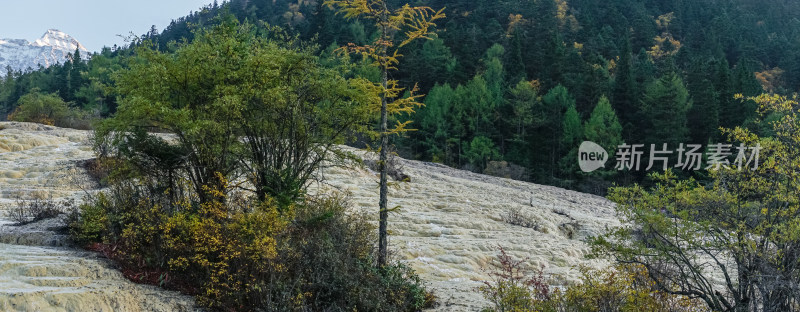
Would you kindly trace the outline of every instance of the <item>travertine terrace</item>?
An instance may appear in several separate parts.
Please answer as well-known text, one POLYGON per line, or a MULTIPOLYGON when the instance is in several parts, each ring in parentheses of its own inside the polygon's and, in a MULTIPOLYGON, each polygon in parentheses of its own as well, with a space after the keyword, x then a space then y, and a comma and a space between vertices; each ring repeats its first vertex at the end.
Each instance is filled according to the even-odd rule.
MULTIPOLYGON (((579 266, 601 267, 607 265, 605 261, 584 259, 589 249, 584 239, 618 223, 612 204, 604 198, 551 187, 476 174, 430 163, 401 160, 405 173, 411 177, 411 182, 399 183, 390 190, 390 207, 399 206, 398 212, 390 215, 390 244, 394 259, 405 262, 415 268, 434 291, 440 304, 437 310, 446 311, 476 310, 487 304, 475 289, 487 278, 486 269, 501 245, 514 257, 529 258, 529 266, 542 268, 553 284, 563 284, 577 279, 579 266), (512 225, 502 221, 502 215, 512 209, 517 209, 538 223, 538 229, 512 225)), ((172 293, 130 283, 104 261, 89 253, 70 249, 41 246, 0 245, 0 310, 28 305, 30 311, 60 311, 59 306, 80 308, 98 304, 102 309, 153 310, 192 309, 189 299, 172 293)), ((92 189, 82 170, 75 165, 77 161, 94 157, 88 142, 89 132, 23 123, 0 123, 0 169, 0 208, 10 206, 15 200, 42 196, 55 199, 71 197, 79 199, 92 189)), ((324 180, 312 184, 310 192, 344 192, 349 194, 355 213, 364 213, 377 220, 377 180, 375 173, 366 168, 328 168, 323 171, 324 180)), ((40 240, 15 238, 12 242, 46 246, 53 243, 40 240)))

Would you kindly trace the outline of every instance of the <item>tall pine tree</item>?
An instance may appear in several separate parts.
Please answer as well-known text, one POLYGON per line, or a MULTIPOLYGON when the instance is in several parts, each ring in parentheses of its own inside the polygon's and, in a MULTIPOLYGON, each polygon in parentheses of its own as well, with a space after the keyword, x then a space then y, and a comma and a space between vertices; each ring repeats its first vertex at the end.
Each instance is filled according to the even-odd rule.
POLYGON ((607 97, 602 97, 592 112, 590 117, 584 126, 584 136, 586 140, 591 141, 601 146, 610 153, 616 150, 619 145, 623 142, 622 135, 623 129, 607 97))
POLYGON ((686 142, 689 136, 687 125, 687 113, 692 105, 688 92, 681 78, 675 72, 667 72, 659 79, 651 83, 647 88, 642 101, 642 110, 646 118, 645 139, 643 143, 659 145, 665 143, 674 146, 686 142))
POLYGON ((623 40, 623 44, 615 72, 612 98, 615 110, 619 113, 620 122, 632 131, 634 129, 633 125, 637 124, 637 103, 635 83, 632 67, 632 55, 629 35, 623 40))
POLYGON ((717 61, 715 76, 714 86, 718 95, 719 117, 720 126, 726 128, 734 128, 737 124, 738 114, 741 114, 735 108, 737 105, 734 99, 734 94, 731 74, 728 61, 723 57, 717 61))
POLYGON ((690 66, 689 72, 687 76, 687 83, 693 104, 688 115, 688 124, 690 131, 690 136, 693 143, 703 144, 715 139, 719 133, 719 109, 718 96, 714 86, 709 77, 709 73, 713 73, 713 69, 700 59, 695 59, 690 66))
POLYGON ((578 171, 576 159, 577 159, 577 151, 582 139, 584 135, 580 118, 574 103, 571 103, 565 112, 562 124, 562 130, 560 143, 561 145, 562 156, 559 162, 559 168, 561 172, 561 177, 568 179, 572 179, 578 171))
MULTIPOLYGON (((564 156, 568 150, 564 146, 562 138, 564 133, 564 117, 566 113, 570 108, 574 109, 575 105, 575 101, 566 88, 562 85, 558 85, 552 89, 542 98, 541 109, 543 114, 547 117, 542 120, 538 126, 540 127, 540 140, 541 144, 537 146, 538 152, 547 154, 547 162, 542 165, 550 169, 549 174, 551 179, 556 177, 557 162, 564 156)), ((577 110, 575 114, 577 117, 577 110)))

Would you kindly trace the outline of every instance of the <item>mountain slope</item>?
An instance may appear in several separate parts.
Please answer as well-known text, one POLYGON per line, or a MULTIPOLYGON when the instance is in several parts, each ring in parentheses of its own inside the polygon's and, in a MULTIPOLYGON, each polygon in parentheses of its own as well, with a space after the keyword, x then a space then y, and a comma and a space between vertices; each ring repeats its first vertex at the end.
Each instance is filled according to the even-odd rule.
MULTIPOLYGON (((391 257, 414 268, 434 292, 440 304, 436 311, 475 311, 490 304, 474 289, 490 278, 487 274, 500 246, 517 259, 526 259, 531 268, 542 268, 552 284, 561 285, 578 280, 580 264, 599 269, 609 264, 605 261, 583 259, 590 250, 585 238, 600 234, 605 228, 619 225, 612 203, 604 198, 552 187, 482 175, 430 163, 397 159, 412 181, 398 184, 390 189, 389 205, 401 208, 390 215, 389 230, 391 257), (517 211, 536 224, 531 228, 513 225, 502 220, 509 211, 517 211)), ((88 140, 89 132, 25 123, 0 123, 6 130, 0 130, 0 218, 14 205, 16 198, 29 199, 38 196, 56 199, 79 198, 84 194, 85 171, 75 166, 76 161, 93 157, 88 140), (52 181, 73 181, 78 184, 63 182, 52 181)), ((308 190, 312 193, 342 192, 348 194, 355 213, 363 213, 372 223, 378 219, 376 173, 364 168, 326 168, 322 179, 308 190)), ((7 249, 9 255, 0 256, 0 286, 20 284, 28 278, 2 272, 2 264, 24 256, 19 247, 0 244, 0 253, 7 249)), ((98 296, 82 291, 105 280, 86 278, 90 285, 73 287, 70 291, 81 291, 74 302, 84 302, 98 296)), ((52 264, 45 273, 51 277, 61 273, 64 261, 52 264)), ((59 298, 60 286, 45 290, 46 295, 59 298)), ((0 293, 0 311, 5 295, 16 293, 14 289, 0 293)), ((375 156, 359 150, 346 148, 367 158, 375 156)), ((7 232, 0 227, 0 242, 7 232)), ((113 294, 113 290, 98 295, 113 294)))
POLYGON ((30 42, 24 39, 0 39, 0 68, 5 69, 0 71, 0 75, 5 75, 7 66, 16 71, 24 71, 28 69, 35 69, 40 65, 44 67, 48 67, 57 63, 62 63, 68 58, 70 54, 78 50, 84 55, 88 55, 88 50, 77 40, 71 36, 65 33, 55 29, 48 29, 42 37, 33 42, 30 42))

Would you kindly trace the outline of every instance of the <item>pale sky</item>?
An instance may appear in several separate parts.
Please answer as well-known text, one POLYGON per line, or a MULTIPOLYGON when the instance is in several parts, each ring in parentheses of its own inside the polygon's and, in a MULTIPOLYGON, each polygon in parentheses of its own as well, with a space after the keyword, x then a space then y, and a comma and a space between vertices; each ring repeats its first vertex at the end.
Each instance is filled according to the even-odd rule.
POLYGON ((104 46, 122 45, 125 41, 116 35, 127 35, 131 32, 137 35, 145 34, 153 24, 161 31, 172 21, 213 2, 213 0, 131 0, 127 1, 109 0, 0 0, 0 38, 37 40, 49 29, 58 29, 74 37, 90 51, 97 52, 104 46))

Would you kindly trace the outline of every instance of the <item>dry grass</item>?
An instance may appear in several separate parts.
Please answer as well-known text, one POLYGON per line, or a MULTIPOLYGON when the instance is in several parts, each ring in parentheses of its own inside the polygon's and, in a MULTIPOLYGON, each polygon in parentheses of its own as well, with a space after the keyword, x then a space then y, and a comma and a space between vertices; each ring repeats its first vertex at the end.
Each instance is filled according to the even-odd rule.
POLYGON ((74 200, 72 199, 57 201, 47 199, 38 198, 31 200, 17 200, 15 204, 8 212, 8 216, 10 220, 14 221, 16 225, 23 225, 36 222, 43 220, 57 217, 65 212, 74 205, 74 200))
POLYGON ((546 233, 546 229, 543 228, 535 218, 523 212, 521 208, 515 207, 516 208, 511 208, 501 215, 502 220, 507 223, 513 225, 520 226, 533 229, 537 231, 546 233))

